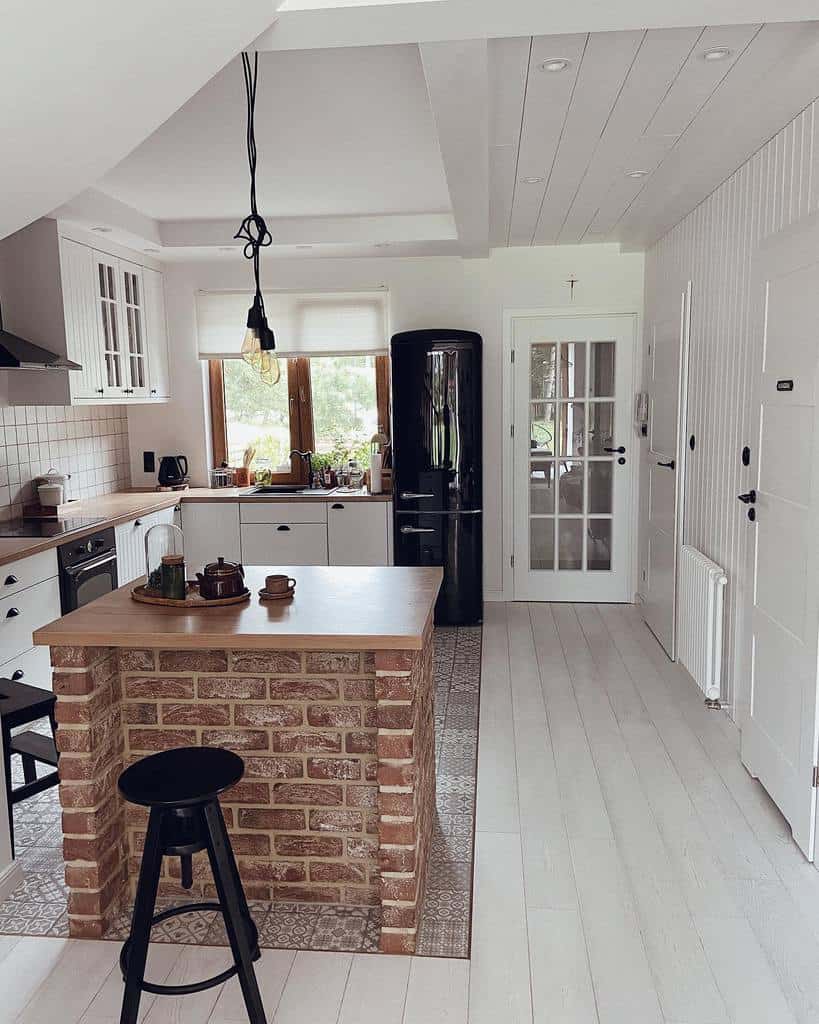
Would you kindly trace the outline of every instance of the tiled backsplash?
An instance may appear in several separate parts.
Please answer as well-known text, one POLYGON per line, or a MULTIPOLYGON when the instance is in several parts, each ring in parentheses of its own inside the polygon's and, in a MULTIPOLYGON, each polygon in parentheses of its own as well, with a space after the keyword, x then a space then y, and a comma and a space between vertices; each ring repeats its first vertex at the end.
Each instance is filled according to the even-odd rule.
POLYGON ((74 499, 98 496, 130 486, 130 474, 126 410, 116 406, 82 407, 42 406, 5 406, 0 409, 0 520, 21 515, 23 503, 34 500, 33 478, 46 473, 52 467, 71 475, 66 497, 74 499))

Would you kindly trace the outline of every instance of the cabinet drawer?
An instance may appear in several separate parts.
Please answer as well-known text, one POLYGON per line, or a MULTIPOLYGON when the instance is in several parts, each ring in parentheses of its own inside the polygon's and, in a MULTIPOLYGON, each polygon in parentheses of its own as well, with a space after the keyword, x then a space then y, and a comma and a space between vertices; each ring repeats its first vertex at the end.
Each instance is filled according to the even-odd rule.
POLYGON ((59 618, 61 614, 59 584, 56 578, 35 585, 13 596, 0 600, 0 662, 4 662, 33 647, 32 633, 41 627, 59 618))
POLYGON ((0 678, 17 680, 27 684, 52 690, 52 672, 50 662, 50 652, 48 647, 35 647, 0 665, 0 678))
POLYGON ((280 524, 305 523, 325 524, 327 520, 327 510, 326 503, 322 501, 294 502, 288 501, 277 502, 272 501, 240 502, 241 518, 242 523, 259 524, 280 524))
POLYGON ((0 567, 0 600, 41 582, 58 576, 58 570, 56 549, 50 549, 0 567))
POLYGON ((243 525, 241 531, 243 561, 245 565, 266 566, 311 565, 328 565, 327 528, 320 524, 283 523, 278 525, 270 524, 257 524, 243 525))

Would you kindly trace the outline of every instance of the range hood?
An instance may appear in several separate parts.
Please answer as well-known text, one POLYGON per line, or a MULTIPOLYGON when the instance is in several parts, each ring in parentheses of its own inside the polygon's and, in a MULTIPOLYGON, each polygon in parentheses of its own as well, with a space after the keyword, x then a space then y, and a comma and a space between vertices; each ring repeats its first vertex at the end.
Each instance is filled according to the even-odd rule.
POLYGON ((40 369, 81 370, 82 366, 64 356, 60 356, 20 337, 3 328, 2 319, 2 311, 0 308, 0 369, 40 369))

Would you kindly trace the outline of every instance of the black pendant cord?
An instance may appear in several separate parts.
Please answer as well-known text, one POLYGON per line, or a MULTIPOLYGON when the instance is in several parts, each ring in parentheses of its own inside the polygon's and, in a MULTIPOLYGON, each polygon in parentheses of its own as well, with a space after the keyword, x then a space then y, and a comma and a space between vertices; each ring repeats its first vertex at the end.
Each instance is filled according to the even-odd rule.
POLYGON ((258 53, 254 53, 252 66, 250 56, 243 52, 242 58, 247 107, 247 120, 246 139, 248 162, 250 174, 250 213, 243 221, 238 231, 234 237, 244 241, 244 256, 253 261, 255 288, 254 302, 258 303, 264 315, 264 305, 260 285, 260 249, 272 244, 272 237, 263 218, 258 212, 256 190, 257 151, 255 133, 255 111, 258 71, 258 53))

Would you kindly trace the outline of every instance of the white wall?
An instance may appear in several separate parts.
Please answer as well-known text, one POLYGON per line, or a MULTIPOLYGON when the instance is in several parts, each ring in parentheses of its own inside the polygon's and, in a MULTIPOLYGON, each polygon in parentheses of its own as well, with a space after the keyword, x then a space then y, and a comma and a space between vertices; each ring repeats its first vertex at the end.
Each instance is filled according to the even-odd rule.
MULTIPOLYGON (((440 326, 476 330, 484 338, 484 455, 485 587, 487 598, 498 597, 502 589, 502 461, 506 448, 502 434, 503 309, 564 307, 569 305, 568 277, 575 276, 574 302, 578 307, 631 308, 640 313, 643 302, 643 254, 621 254, 617 245, 591 245, 494 250, 488 259, 437 258, 329 260, 324 259, 268 260, 263 270, 263 284, 269 289, 360 289, 386 285, 390 295, 391 332, 440 326)), ((137 486, 155 482, 142 472, 142 450, 188 454, 194 483, 205 483, 209 468, 207 407, 202 366, 196 358, 195 290, 250 287, 251 274, 245 260, 236 258, 226 261, 166 266, 166 290, 172 359, 172 387, 175 400, 165 407, 149 406, 128 409, 133 483, 137 486)), ((243 325, 237 324, 237 348, 243 333, 243 325)))
MULTIPOLYGON (((782 130, 646 254, 646 325, 661 315, 664 308, 679 309, 679 296, 689 278, 693 283, 688 432, 696 434, 696 450, 688 461, 685 543, 693 545, 724 567, 728 574, 723 669, 727 699, 735 706, 740 693, 738 666, 743 653, 742 612, 748 585, 746 561, 753 530, 735 496, 751 487, 755 458, 750 469, 741 466, 741 447, 751 445, 753 386, 761 360, 761 321, 759 297, 751 295, 752 255, 761 240, 819 210, 819 107, 815 102, 782 130)), ((645 565, 645 531, 641 531, 641 558, 645 565)))

